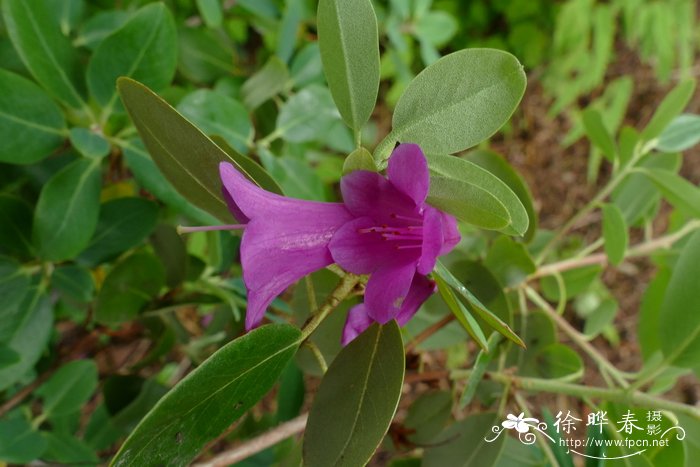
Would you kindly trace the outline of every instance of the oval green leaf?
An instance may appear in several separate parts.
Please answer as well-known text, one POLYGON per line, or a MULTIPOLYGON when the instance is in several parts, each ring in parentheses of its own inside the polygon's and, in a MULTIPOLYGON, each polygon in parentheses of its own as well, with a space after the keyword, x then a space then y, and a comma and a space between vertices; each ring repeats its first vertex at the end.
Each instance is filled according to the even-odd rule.
POLYGON ((41 397, 43 401, 43 414, 48 417, 65 415, 79 411, 83 404, 89 400, 96 388, 98 382, 97 365, 91 360, 76 360, 62 366, 52 375, 50 379, 36 390, 35 394, 41 397))
POLYGON ((172 79, 177 65, 177 41, 175 25, 172 16, 166 6, 160 2, 143 7, 131 17, 127 23, 102 41, 95 51, 87 67, 87 82, 91 93, 98 103, 106 109, 106 113, 110 112, 117 99, 117 92, 115 86, 117 78, 125 76, 134 78, 155 89, 161 89, 168 85, 172 79))
POLYGON ((98 160, 81 159, 73 162, 51 177, 41 191, 34 214, 33 237, 42 257, 49 260, 58 261, 73 258, 86 247, 97 225, 101 184, 100 168, 98 160))
POLYGON ((658 137, 677 116, 681 113, 688 103, 693 95, 695 84, 695 80, 687 80, 682 82, 672 89, 657 108, 650 121, 642 132, 641 136, 643 140, 648 141, 658 137))
POLYGON ((684 151, 694 146, 700 142, 700 115, 684 114, 675 118, 666 128, 659 137, 657 147, 660 151, 667 152, 677 152, 684 151))
POLYGON ((268 325, 259 328, 231 342, 219 350, 180 382, 156 404, 131 434, 112 461, 111 466, 152 465, 187 465, 209 441, 215 438, 239 418, 270 390, 288 362, 293 356, 300 343, 300 330, 288 325, 268 325))
POLYGON ((496 176, 502 181, 514 192, 521 202, 526 210, 529 221, 528 227, 524 236, 525 240, 529 242, 534 236, 537 229, 538 221, 531 192, 524 180, 520 175, 507 161, 503 156, 493 151, 482 149, 478 149, 468 153, 466 159, 476 164, 496 176))
POLYGON ((105 279, 99 292, 95 306, 95 321, 106 324, 117 324, 134 319, 149 301, 158 293, 165 283, 165 272, 161 263, 152 254, 140 252, 131 255, 113 267, 105 279))
POLYGON ((48 95, 39 87, 30 81, 15 74, 4 70, 0 70, 0 161, 15 164, 28 164, 36 162, 46 157, 59 147, 63 141, 65 132, 65 122, 60 109, 48 95))
POLYGON ((359 131, 370 117, 376 102, 380 79, 379 67, 380 63, 377 20, 370 0, 347 1, 343 0, 319 0, 317 22, 320 49, 323 68, 332 96, 345 123, 355 131, 359 131))
POLYGON ((206 89, 199 89, 185 97, 177 106, 178 111, 208 135, 217 135, 224 139, 229 145, 242 154, 246 154, 252 144, 254 132, 248 112, 242 104, 234 99, 220 93, 206 89))
POLYGON ((617 266, 624 258, 629 242, 629 237, 624 217, 619 207, 614 204, 605 204, 602 208, 602 222, 604 245, 606 254, 610 263, 617 266))
POLYGON ((428 156, 428 164, 431 174, 431 183, 428 202, 433 205, 468 222, 487 229, 501 230, 506 233, 521 235, 526 233, 529 225, 528 213, 517 195, 499 178, 472 162, 454 156, 428 156))
POLYGON ((76 87, 80 73, 78 57, 68 38, 61 33, 58 23, 54 18, 45 1, 8 0, 3 2, 2 9, 8 34, 16 50, 27 68, 38 82, 53 96, 70 107, 77 109, 85 109, 86 105, 76 87))
POLYGON ((417 143, 427 154, 450 154, 467 149, 490 137, 509 119, 523 96, 526 85, 526 77, 522 67, 516 58, 507 52, 491 49, 467 49, 445 56, 422 71, 408 86, 398 102, 392 120, 393 130, 379 146, 375 155, 379 165, 383 166, 396 141, 417 143))
POLYGON ((338 121, 338 113, 328 90, 322 86, 313 84, 290 97, 281 108, 277 119, 275 132, 287 141, 295 143, 299 143, 322 139, 334 123, 338 121))
POLYGON ((87 247, 79 256, 79 261, 92 265, 96 265, 140 244, 154 230, 158 217, 158 206, 154 203, 145 199, 134 197, 125 197, 108 201, 101 206, 96 230, 87 247))
POLYGON ((697 292, 697 282, 700 275, 700 232, 696 232, 682 249, 666 290, 659 316, 659 327, 661 348, 668 364, 698 370, 700 369, 700 312, 700 296, 697 292))
POLYGON ((405 363, 403 343, 398 325, 393 320, 382 326, 375 323, 340 352, 323 378, 309 415, 303 447, 305 465, 310 467, 341 466, 358 466, 366 464, 385 435, 397 408, 403 382, 405 363))

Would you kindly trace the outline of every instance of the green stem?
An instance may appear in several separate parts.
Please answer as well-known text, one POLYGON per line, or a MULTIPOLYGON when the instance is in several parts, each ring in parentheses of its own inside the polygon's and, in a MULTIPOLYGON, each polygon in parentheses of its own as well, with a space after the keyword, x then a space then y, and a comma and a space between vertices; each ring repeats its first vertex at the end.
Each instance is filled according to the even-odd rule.
POLYGON ((328 367, 326 361, 322 353, 319 348, 314 342, 310 340, 306 340, 304 343, 305 346, 307 346, 314 356, 323 374, 327 373, 328 367))
MULTIPOLYGON (((513 389, 518 389, 527 391, 556 393, 581 398, 587 397, 605 400, 610 402, 621 403, 639 407, 666 410, 679 414, 683 414, 700 421, 700 408, 652 396, 639 391, 619 388, 606 388, 569 383, 537 378, 513 376, 505 373, 487 372, 485 378, 504 384, 510 384, 513 389)), ((450 375, 452 379, 467 379, 473 370, 455 370, 450 375)))
POLYGON ((359 282, 361 277, 353 274, 347 273, 340 281, 338 285, 328 297, 324 303, 313 315, 303 328, 300 341, 305 341, 323 321, 352 291, 359 282))
POLYGON ((537 257, 535 261, 537 265, 541 264, 554 247, 558 245, 568 232, 579 221, 587 215, 608 197, 623 180, 628 175, 633 171, 636 164, 641 158, 641 157, 652 149, 646 146, 643 147, 638 145, 630 161, 616 173, 594 198, 569 219, 546 244, 537 257))
POLYGON ((585 336, 580 333, 552 308, 553 307, 533 289, 529 287, 525 287, 525 292, 527 296, 533 303, 541 308, 573 342, 585 352, 598 365, 601 370, 606 371, 615 381, 620 386, 625 388, 629 385, 619 370, 613 365, 591 345, 585 336))

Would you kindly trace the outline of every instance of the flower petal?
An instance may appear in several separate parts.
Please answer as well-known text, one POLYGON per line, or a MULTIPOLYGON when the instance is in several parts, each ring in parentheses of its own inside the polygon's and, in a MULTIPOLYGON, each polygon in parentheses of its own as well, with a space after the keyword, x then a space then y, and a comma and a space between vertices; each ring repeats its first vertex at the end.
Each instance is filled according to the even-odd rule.
POLYGON ((421 149, 418 145, 409 143, 404 143, 395 148, 388 162, 387 174, 390 181, 397 189, 412 199, 418 207, 423 205, 428 194, 430 181, 428 167, 426 159, 421 149))
POLYGON ((443 233, 443 244, 441 249, 439 255, 443 255, 449 252, 458 244, 461 239, 461 235, 458 229, 458 226, 456 218, 444 212, 440 212, 442 217, 443 233))
POLYGON ((366 308, 364 304, 358 304, 351 308, 348 313, 341 340, 341 344, 345 346, 361 334, 374 322, 367 313, 366 308))
MULTIPOLYGON (((223 161, 219 166, 223 188, 228 194, 227 202, 235 217, 237 209, 249 219, 282 216, 288 218, 300 215, 307 221, 313 219, 307 216, 327 205, 344 206, 340 203, 330 203, 297 199, 286 197, 266 191, 250 181, 231 164, 223 161)), ((353 217, 348 214, 347 221, 353 217)))
POLYGON ((397 222, 396 215, 416 220, 412 223, 419 225, 421 221, 420 211, 411 198, 400 191, 382 175, 374 172, 358 170, 344 176, 341 180, 340 186, 345 205, 349 211, 357 217, 370 217, 379 225, 385 224, 396 225, 411 224, 411 222, 403 220, 397 222))
POLYGON ((409 291, 403 303, 400 311, 396 317, 397 322, 400 326, 404 326, 415 314, 423 303, 435 292, 436 288, 435 283, 422 274, 415 274, 411 283, 409 291))
POLYGON ((422 274, 427 274, 431 272, 435 266, 436 261, 441 252, 444 243, 443 234, 443 226, 442 213, 431 206, 426 206, 424 213, 423 232, 422 246, 420 259, 417 265, 417 271, 422 274))
POLYGON ((247 223, 250 219, 242 212, 240 208, 233 199, 227 190, 223 185, 222 187, 222 193, 225 200, 227 204, 229 210, 237 221, 243 224, 247 223))
POLYGON ((361 230, 375 227, 377 223, 368 217, 361 217, 345 224, 335 233, 329 245, 334 261, 344 269, 355 274, 370 274, 380 267, 395 264, 404 264, 417 261, 420 254, 420 249, 396 249, 394 244, 384 239, 379 233, 361 232, 361 230))
POLYGON ((384 266, 379 268, 370 276, 365 293, 365 302, 369 316, 376 321, 383 324, 397 317, 406 299, 415 274, 416 267, 414 262, 402 265, 398 265, 384 266))
POLYGON ((254 217, 246 226, 240 247, 244 281, 248 290, 248 308, 246 316, 246 328, 251 329, 261 322, 266 308, 274 298, 303 276, 333 263, 333 259, 328 248, 328 243, 338 228, 350 220, 351 216, 341 204, 331 203, 313 203, 306 201, 294 200, 290 211, 280 211, 276 216, 254 217))

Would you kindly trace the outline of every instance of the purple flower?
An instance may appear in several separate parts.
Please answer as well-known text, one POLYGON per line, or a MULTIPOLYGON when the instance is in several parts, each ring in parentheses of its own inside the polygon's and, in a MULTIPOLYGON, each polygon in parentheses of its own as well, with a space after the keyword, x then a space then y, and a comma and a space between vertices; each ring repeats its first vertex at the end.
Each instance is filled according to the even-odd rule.
POLYGON ((355 171, 341 178, 341 190, 344 203, 329 203, 292 199, 265 191, 249 181, 229 163, 220 163, 220 174, 229 208, 245 229, 241 244, 241 257, 244 281, 248 290, 247 330, 258 325, 271 301, 303 276, 334 263, 351 273, 369 275, 365 293, 365 302, 350 309, 342 338, 343 344, 348 343, 375 321, 383 324, 395 318, 400 325, 405 324, 435 289, 435 284, 426 277, 434 268, 437 257, 450 251, 460 239, 455 218, 425 203, 429 187, 429 176, 426 159, 419 147, 413 144, 401 144, 394 151, 388 163, 388 178, 371 171, 355 171))

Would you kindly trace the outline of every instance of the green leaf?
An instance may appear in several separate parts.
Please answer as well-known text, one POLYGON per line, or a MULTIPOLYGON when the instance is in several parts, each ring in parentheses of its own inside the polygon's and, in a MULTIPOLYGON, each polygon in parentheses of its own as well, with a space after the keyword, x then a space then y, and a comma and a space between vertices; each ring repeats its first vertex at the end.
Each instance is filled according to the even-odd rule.
POLYGON ((211 28, 217 28, 221 27, 223 19, 223 13, 221 3, 219 0, 196 0, 197 7, 206 25, 211 28))
POLYGON ((4 307, 0 308, 2 319, 3 342, 21 357, 20 361, 0 369, 0 391, 4 390, 26 376, 32 369, 42 354, 50 336, 53 323, 53 315, 50 299, 40 289, 39 285, 33 285, 28 289, 22 301, 10 309, 4 307), (10 329, 5 328, 8 321, 13 324, 10 329))
POLYGON ((524 245, 506 236, 500 236, 492 244, 484 261, 484 265, 491 271, 503 286, 508 287, 515 287, 525 281, 527 276, 535 272, 536 268, 533 260, 524 245))
POLYGON ((582 119, 586 133, 591 142, 606 156, 609 161, 613 161, 617 152, 616 146, 614 141, 607 129, 599 112, 593 108, 588 108, 582 112, 582 119))
POLYGON ((511 166, 504 157, 493 151, 482 149, 478 149, 468 153, 466 157, 467 160, 476 164, 496 176, 508 186, 517 196, 525 208, 529 222, 527 230, 524 236, 525 240, 529 242, 534 236, 537 229, 538 221, 531 192, 524 180, 511 166))
POLYGON ((84 267, 72 264, 67 264, 56 267, 51 277, 51 284, 62 294, 70 297, 81 302, 88 302, 92 300, 95 289, 95 284, 92 276, 90 270, 84 267))
POLYGON ((448 307, 465 330, 479 346, 483 350, 488 350, 486 338, 478 323, 462 303, 457 299, 452 290, 446 283, 440 275, 436 274, 435 279, 440 294, 448 307))
POLYGON ((571 377, 572 375, 583 376, 583 362, 580 356, 571 348, 565 344, 555 343, 541 349, 534 357, 536 366, 539 373, 543 378, 552 379, 571 377))
POLYGON ((697 292, 697 279, 700 275, 700 232, 695 232, 683 248, 671 276, 659 314, 659 332, 661 347, 669 365, 679 366, 693 369, 697 372, 700 368, 700 314, 688 310, 700 310, 700 296, 697 292))
POLYGON ((179 49, 179 55, 178 72, 191 81, 198 83, 211 83, 220 77, 229 75, 233 72, 234 64, 233 53, 225 34, 223 38, 213 30, 200 28, 181 27, 178 31, 179 49))
POLYGON ((218 166, 223 161, 231 163, 251 180, 256 181, 242 167, 174 109, 146 87, 128 78, 123 78, 118 81, 118 88, 127 109, 153 159, 166 177, 181 194, 192 203, 226 223, 234 220, 221 194, 221 183, 218 166))
POLYGON ((41 457, 47 447, 47 443, 40 433, 33 428, 29 422, 22 418, 17 418, 9 420, 0 420, 0 460, 7 462, 19 464, 27 464, 32 461, 41 457))
POLYGON ((288 142, 299 143, 322 139, 329 130, 338 117, 338 113, 333 102, 330 92, 325 87, 312 84, 292 96, 281 108, 277 119, 275 133, 278 134, 288 142))
POLYGON ((679 84, 671 91, 668 94, 657 108, 650 121, 642 132, 642 140, 649 141, 659 137, 666 128, 683 110, 692 97, 695 87, 695 80, 686 80, 679 84))
POLYGON ((428 156, 428 164, 431 174, 431 183, 428 202, 438 208, 466 221, 481 227, 504 231, 505 233, 522 235, 527 232, 529 221, 527 211, 518 197, 504 182, 486 170, 469 161, 454 156, 428 156))
POLYGON ((675 118, 664 130, 660 135, 657 145, 657 149, 664 152, 679 152, 687 150, 700 142, 700 115, 684 114, 675 118))
POLYGON ((43 414, 48 417, 65 415, 78 411, 90 398, 97 387, 98 377, 96 364, 91 360, 76 360, 62 366, 52 375, 50 379, 36 390, 35 394, 41 397, 43 401, 43 414))
POLYGON ((130 14, 125 11, 119 10, 108 10, 99 12, 87 19, 82 25, 77 34, 73 42, 75 47, 85 47, 93 52, 106 36, 108 36, 113 32, 121 27, 129 18, 130 14))
POLYGON ((94 450, 83 441, 67 433, 53 432, 47 433, 42 433, 48 444, 48 447, 42 457, 42 459, 62 464, 75 465, 93 465, 99 463, 99 459, 94 450))
POLYGON ((406 429, 414 431, 408 437, 411 442, 420 445, 425 445, 430 443, 444 428, 451 416, 452 404, 452 395, 447 391, 432 391, 421 394, 409 408, 403 424, 406 429))
POLYGON ((99 209, 99 198, 101 186, 100 166, 97 160, 80 159, 73 162, 52 176, 42 189, 34 212, 33 237, 43 258, 55 261, 70 259, 82 251, 88 244, 97 224, 99 209))
POLYGON ((207 135, 217 135, 224 139, 226 143, 242 154, 246 154, 252 144, 254 134, 254 130, 247 111, 243 105, 234 99, 214 91, 204 89, 200 89, 188 95, 178 104, 177 110, 207 135))
POLYGON ((119 29, 103 40, 95 51, 87 67, 87 83, 92 95, 108 114, 116 102, 117 98, 116 82, 118 77, 129 77, 142 82, 155 89, 162 89, 170 83, 174 74, 177 62, 177 38, 173 18, 166 6, 161 3, 155 3, 143 7, 138 11, 119 29))
POLYGON ((145 149, 139 139, 131 142, 124 141, 120 142, 127 164, 138 184, 147 190, 160 200, 181 212, 189 218, 203 224, 213 224, 217 222, 216 217, 193 205, 179 193, 165 177, 145 149))
POLYGON ((154 203, 145 199, 133 197, 125 197, 111 200, 101 205, 97 228, 88 246, 79 256, 79 261, 92 265, 96 265, 140 244, 154 230, 158 217, 158 206, 154 203))
POLYGON ((491 466, 495 464, 501 453, 507 436, 501 436, 492 442, 487 442, 485 438, 490 439, 494 437, 491 427, 498 424, 499 420, 495 413, 480 413, 471 416, 449 427, 444 431, 439 436, 425 452, 422 465, 426 467, 474 467, 491 466))
POLYGON ((649 178, 657 187, 668 201, 676 208, 693 216, 700 219, 700 189, 682 177, 670 171, 658 169, 651 170, 645 169, 639 169, 639 171, 649 178))
POLYGON ((476 359, 459 402, 459 407, 464 408, 472 401, 477 389, 478 385, 482 381, 488 366, 496 355, 496 350, 498 345, 502 340, 502 336, 497 333, 492 333, 488 340, 486 348, 482 348, 477 355, 476 359))
POLYGON ((438 260, 435 270, 435 274, 439 276, 460 295, 465 299, 469 309, 480 317, 498 332, 521 347, 525 347, 523 341, 514 333, 510 327, 497 316, 483 305, 476 296, 475 296, 438 260))
POLYGON ((378 147, 374 154, 379 166, 383 167, 395 142, 412 142, 420 145, 426 154, 450 154, 467 149, 490 137, 508 120, 522 98, 526 84, 526 76, 518 60, 507 52, 491 49, 467 49, 447 55, 425 69, 410 83, 397 103, 392 122, 393 130, 378 147))
POLYGON ((134 319, 144 307, 160 290, 163 286, 165 281, 165 273, 162 265, 153 255, 146 253, 134 253, 114 266, 105 279, 99 292, 95 306, 95 321, 106 324, 117 324, 134 319))
POLYGON ((398 325, 393 320, 382 326, 376 323, 345 347, 335 359, 322 380, 309 415, 304 440, 304 464, 310 467, 321 466, 357 466, 366 464, 385 435, 397 408, 403 382, 405 363, 403 343, 398 325))
POLYGON ((317 16, 317 24, 323 69, 335 102, 343 119, 347 125, 356 131, 360 130, 368 120, 375 106, 379 85, 379 48, 377 20, 370 0, 343 1, 339 0, 319 0, 317 16))
POLYGON ((431 11, 426 14, 419 17, 416 22, 414 31, 415 35, 436 47, 441 47, 448 43, 453 36, 457 33, 459 26, 457 20, 450 14, 444 11, 431 11))
POLYGON ((374 160, 370 152, 362 146, 348 155, 343 164, 342 172, 344 176, 356 170, 363 170, 376 172, 377 170, 374 160))
POLYGON ((243 85, 241 89, 244 105, 250 110, 254 110, 266 101, 280 93, 285 87, 289 78, 289 73, 286 64, 277 57, 273 55, 262 68, 248 79, 243 85))
POLYGON ((69 137, 71 143, 78 152, 84 156, 90 158, 101 158, 109 154, 110 150, 109 142, 101 135, 86 128, 79 127, 75 127, 70 130, 69 137))
POLYGON ((155 229, 151 238, 151 243, 156 254, 165 268, 166 286, 173 288, 184 281, 187 276, 187 252, 185 243, 174 227, 168 224, 160 224, 155 229))
POLYGON ((184 465, 189 463, 209 441, 215 438, 245 413, 263 396, 270 390, 287 363, 293 356, 300 343, 300 330, 288 325, 268 325, 256 329, 224 346, 188 375, 160 400, 139 424, 122 446, 112 461, 111 466, 136 465, 184 465))
POLYGON ((50 11, 46 2, 42 0, 31 2, 24 0, 3 0, 2 9, 8 34, 16 50, 27 68, 43 88, 56 98, 68 106, 77 109, 85 109, 86 105, 76 88, 80 71, 77 55, 68 38, 61 33, 57 22, 50 11))
POLYGON ((5 342, 9 340, 13 331, 21 320, 22 310, 17 307, 25 297, 30 288, 30 278, 26 273, 22 271, 21 266, 18 262, 10 258, 0 257, 0 296, 2 296, 3 309, 0 312, 0 342, 5 342))
POLYGON ((38 161, 48 156, 62 144, 65 133, 65 121, 59 108, 43 90, 30 81, 13 73, 0 69, 0 162, 6 162, 16 164, 30 164, 38 161))
POLYGON ((602 222, 604 245, 606 254, 610 263, 617 266, 624 259, 629 242, 629 237, 624 217, 621 210, 614 204, 606 204, 602 206, 602 222))
POLYGON ((300 26, 305 17, 306 9, 306 4, 304 0, 291 0, 286 3, 283 16, 281 20, 277 36, 276 55, 287 64, 296 47, 297 41, 300 34, 300 26))
POLYGON ((671 270, 667 267, 659 267, 654 278, 648 284, 644 292, 640 306, 637 330, 638 339, 642 354, 645 362, 648 362, 654 353, 660 350, 659 333, 659 318, 664 298, 671 276, 671 270))
POLYGON ((49 6, 53 11, 57 18, 61 31, 64 36, 70 36, 71 32, 82 18, 86 6, 84 0, 49 0, 49 6))
MULTIPOLYGON (((647 177, 640 173, 633 172, 625 178, 613 192, 611 196, 612 201, 621 209, 627 225, 633 226, 638 225, 648 217, 658 203, 660 198, 659 190, 655 186, 647 177)), ((638 166, 652 170, 660 169, 678 171, 681 164, 681 158, 679 154, 650 154, 642 159, 638 166)))
POLYGON ((0 223, 3 227, 0 231, 0 252, 14 254, 22 258, 33 256, 33 248, 31 240, 32 220, 32 206, 22 199, 6 194, 0 194, 0 223))

